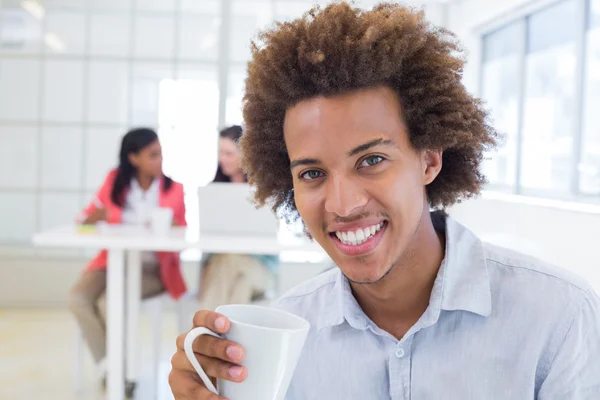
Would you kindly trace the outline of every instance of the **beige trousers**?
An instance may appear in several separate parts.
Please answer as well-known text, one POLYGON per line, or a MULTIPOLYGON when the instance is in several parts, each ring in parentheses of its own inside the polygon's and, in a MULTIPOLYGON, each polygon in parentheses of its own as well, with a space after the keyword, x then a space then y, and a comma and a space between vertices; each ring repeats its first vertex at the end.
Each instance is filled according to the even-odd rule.
MULTIPOLYGON (((69 308, 76 318, 88 346, 96 362, 100 361, 106 357, 106 300, 105 296, 107 279, 106 270, 93 270, 84 273, 71 290, 68 299, 69 308)), ((142 271, 141 293, 143 298, 148 298, 161 294, 165 289, 160 277, 159 265, 155 264, 143 264, 142 271)))
POLYGON ((247 255, 225 254, 219 254, 211 257, 208 263, 203 267, 198 301, 199 299, 202 309, 213 310, 221 305, 230 304, 249 304, 253 299, 261 296, 274 285, 274 277, 267 267, 254 257, 247 255))

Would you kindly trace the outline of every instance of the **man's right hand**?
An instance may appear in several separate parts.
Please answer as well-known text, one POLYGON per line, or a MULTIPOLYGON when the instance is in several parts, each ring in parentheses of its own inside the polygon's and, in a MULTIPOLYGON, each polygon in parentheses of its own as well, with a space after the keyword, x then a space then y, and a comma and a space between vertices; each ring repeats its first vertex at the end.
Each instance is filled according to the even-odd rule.
MULTIPOLYGON (((243 347, 235 343, 208 335, 201 335, 193 342, 193 349, 196 354, 196 358, 208 376, 212 378, 213 384, 217 378, 235 382, 242 382, 247 376, 247 369, 239 364, 245 358, 245 351, 243 347)), ((169 384, 176 400, 226 400, 225 398, 214 394, 205 386, 187 358, 184 349, 186 333, 177 337, 177 351, 172 358, 172 370, 169 376, 169 384)), ((230 327, 230 321, 224 316, 214 312, 204 310, 196 313, 193 320, 193 328, 200 327, 205 327, 219 334, 226 333, 230 327)))

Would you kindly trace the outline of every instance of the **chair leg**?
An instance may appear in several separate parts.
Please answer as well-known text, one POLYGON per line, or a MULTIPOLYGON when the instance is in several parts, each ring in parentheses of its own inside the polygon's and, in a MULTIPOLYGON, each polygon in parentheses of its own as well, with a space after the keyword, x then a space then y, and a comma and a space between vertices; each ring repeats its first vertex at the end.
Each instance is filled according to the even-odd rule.
POLYGON ((158 385, 160 370, 161 352, 162 330, 163 298, 154 299, 155 303, 152 308, 151 321, 152 327, 152 363, 151 363, 153 370, 152 382, 153 388, 153 396, 156 400, 159 394, 158 393, 159 385, 158 385))
POLYGON ((191 327, 191 320, 188 320, 189 318, 188 308, 192 308, 188 306, 189 300, 186 295, 178 300, 175 305, 177 316, 178 335, 187 332, 191 327))

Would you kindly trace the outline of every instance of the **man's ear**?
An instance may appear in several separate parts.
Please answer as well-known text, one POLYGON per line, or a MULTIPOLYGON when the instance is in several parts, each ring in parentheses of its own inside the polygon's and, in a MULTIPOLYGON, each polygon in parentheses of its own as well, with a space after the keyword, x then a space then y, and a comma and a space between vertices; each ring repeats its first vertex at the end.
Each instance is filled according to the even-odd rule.
POLYGON ((442 159, 443 151, 439 150, 425 150, 422 154, 423 176, 423 181, 424 185, 428 185, 433 182, 438 175, 441 170, 442 166, 442 159))

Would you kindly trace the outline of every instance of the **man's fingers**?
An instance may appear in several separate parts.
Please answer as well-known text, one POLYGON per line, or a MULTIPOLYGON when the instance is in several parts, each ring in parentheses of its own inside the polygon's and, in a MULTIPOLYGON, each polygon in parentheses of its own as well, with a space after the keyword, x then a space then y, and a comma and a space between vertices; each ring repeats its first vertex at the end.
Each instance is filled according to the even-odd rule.
POLYGON ((206 310, 202 310, 197 312, 194 316, 193 321, 194 327, 205 327, 217 333, 225 333, 229 330, 230 326, 230 321, 224 316, 218 313, 206 310))
MULTIPOLYGON (((207 375, 212 378, 218 378, 234 382, 242 382, 247 376, 247 369, 242 366, 215 358, 195 353, 196 358, 207 375)), ((172 370, 185 372, 190 374, 195 378, 198 383, 202 381, 184 352, 178 351, 173 356, 171 360, 172 370)))
POLYGON ((196 357, 207 375, 211 377, 219 378, 225 380, 235 382, 241 382, 247 378, 247 370, 245 367, 241 366, 217 359, 208 357, 202 355, 196 354, 196 357))
MULTIPOLYGON (((194 352, 208 357, 215 358, 233 363, 241 363, 245 357, 245 351, 242 346, 230 341, 208 335, 203 335, 196 338, 192 345, 194 352)), ((182 334, 177 339, 177 348, 183 351, 186 334, 182 334)))

